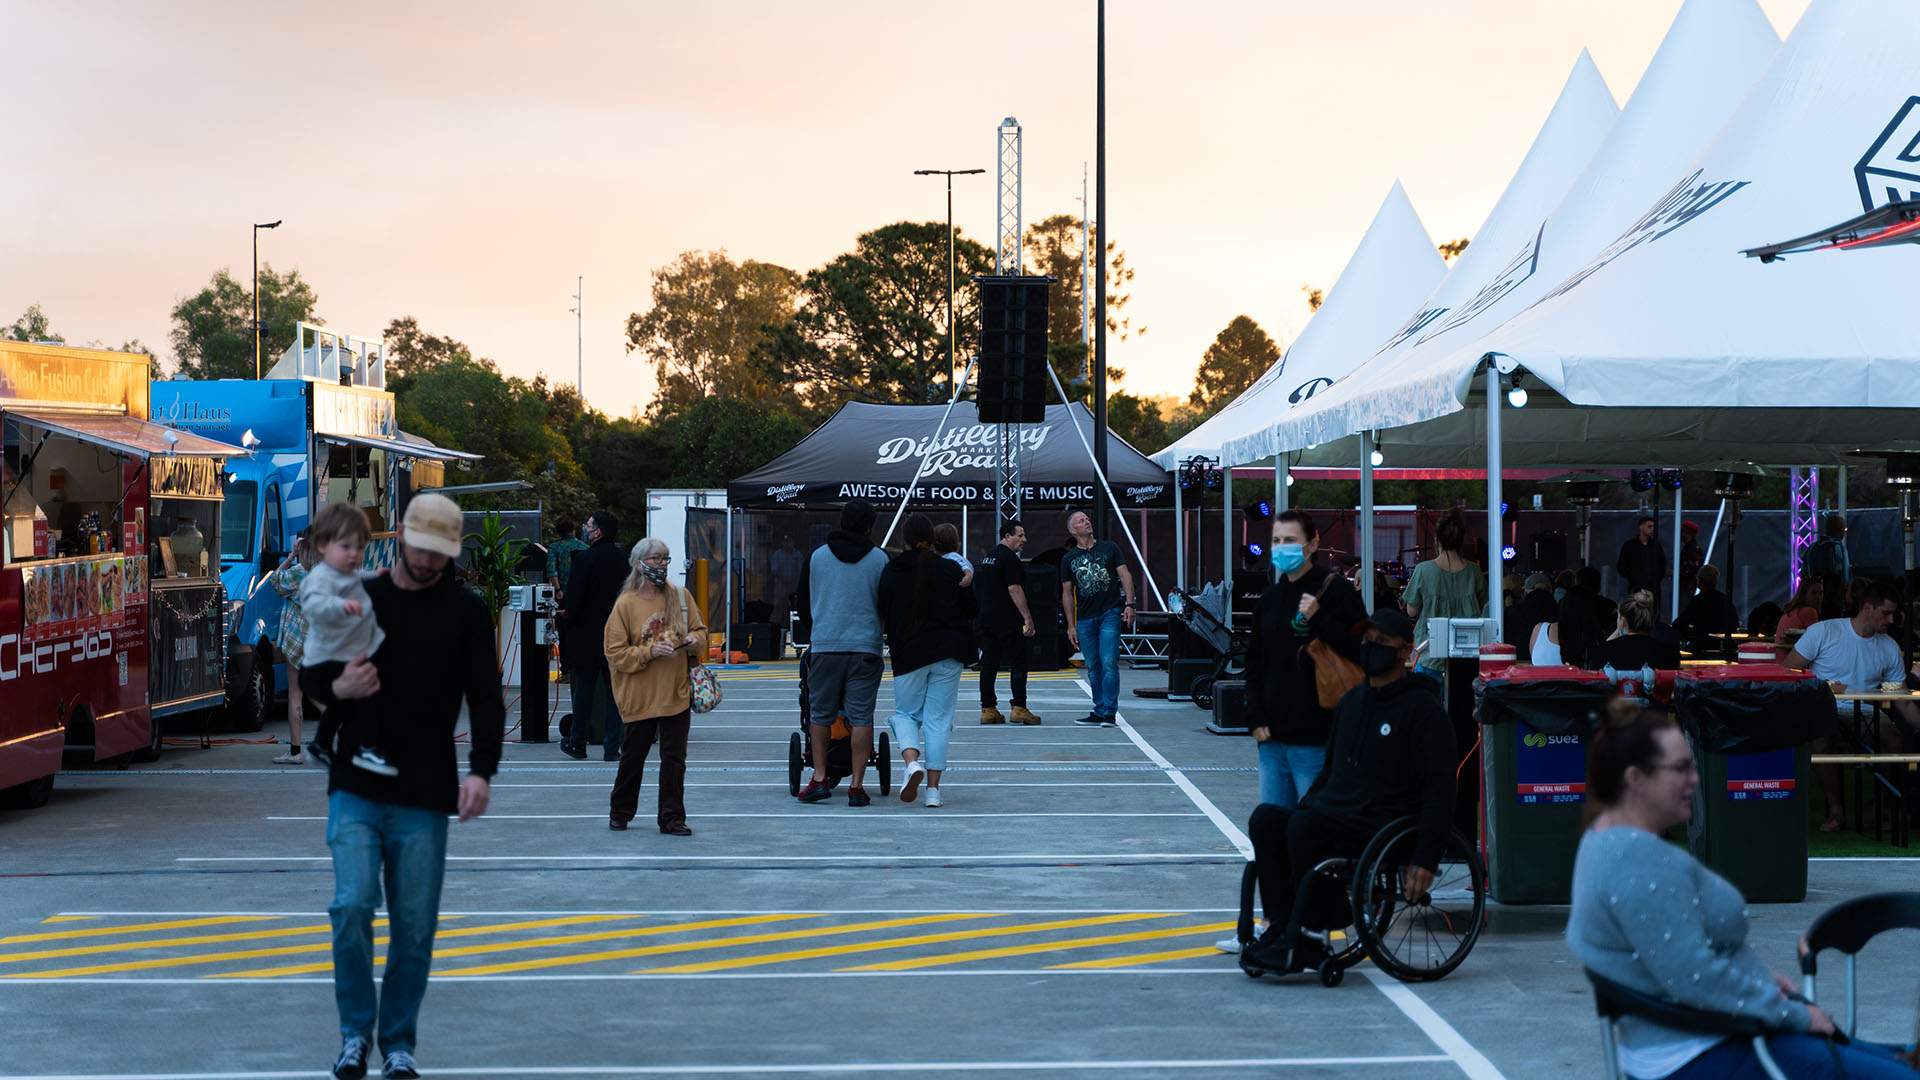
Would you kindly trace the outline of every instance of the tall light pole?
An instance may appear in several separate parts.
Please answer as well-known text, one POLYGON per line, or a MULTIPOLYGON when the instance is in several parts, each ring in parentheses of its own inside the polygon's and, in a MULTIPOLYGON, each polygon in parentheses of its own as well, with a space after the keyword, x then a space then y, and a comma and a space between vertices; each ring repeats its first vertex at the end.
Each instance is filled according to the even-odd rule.
POLYGON ((258 232, 262 229, 275 229, 282 224, 283 218, 269 223, 256 223, 252 225, 253 269, 252 291, 253 303, 253 336, 255 359, 255 380, 259 380, 261 376, 261 364, 263 329, 260 316, 259 283, 258 232))
POLYGON ((576 305, 572 312, 576 314, 576 346, 577 354, 576 393, 580 397, 583 409, 585 405, 583 382, 584 367, 583 356, 583 286, 584 280, 583 276, 578 276, 575 297, 576 305))
MULTIPOLYGON (((1097 0, 1095 220, 1094 312, 1093 387, 1094 451, 1096 470, 1103 478, 1107 471, 1107 437, 1108 415, 1106 385, 1107 358, 1106 353, 1106 263, 1105 259, 1107 214, 1106 201, 1105 56, 1105 0, 1097 0)), ((1105 507, 1102 503, 1097 523, 1104 527, 1105 507)))
POLYGON ((952 178, 957 175, 976 175, 985 173, 984 169, 949 170, 927 169, 916 169, 913 174, 918 176, 933 175, 945 176, 946 182, 948 249, 947 266, 949 273, 949 286, 947 294, 947 306, 949 378, 950 395, 957 388, 955 326, 954 308, 955 304, 955 236, 953 224, 952 178))

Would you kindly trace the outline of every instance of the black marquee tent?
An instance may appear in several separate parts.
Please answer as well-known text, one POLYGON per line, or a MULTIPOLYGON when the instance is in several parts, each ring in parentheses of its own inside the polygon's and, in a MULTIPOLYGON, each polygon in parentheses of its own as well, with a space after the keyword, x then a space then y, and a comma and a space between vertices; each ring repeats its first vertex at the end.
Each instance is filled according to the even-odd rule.
MULTIPOLYGON (((994 501, 994 468, 1000 425, 980 423, 975 402, 956 404, 937 440, 933 436, 946 405, 909 406, 849 403, 787 453, 727 485, 728 504, 737 509, 789 507, 819 509, 862 497, 881 504, 900 500, 924 458, 924 472, 913 492, 913 503, 952 506, 991 506, 994 501)), ((1034 506, 1089 506, 1104 501, 1087 449, 1093 436, 1092 419, 1084 405, 1048 406, 1044 423, 1019 426, 1024 504, 1034 506)), ((1120 507, 1128 509, 1171 507, 1173 499, 1169 474, 1116 435, 1108 432, 1108 478, 1120 507)))

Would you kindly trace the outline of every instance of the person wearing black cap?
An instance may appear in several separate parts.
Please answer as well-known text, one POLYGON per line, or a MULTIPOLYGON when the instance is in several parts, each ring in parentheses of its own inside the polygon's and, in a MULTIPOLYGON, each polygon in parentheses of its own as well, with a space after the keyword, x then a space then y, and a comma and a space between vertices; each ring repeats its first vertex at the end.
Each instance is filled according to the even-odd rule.
POLYGON ((1270 927, 1241 953, 1240 966, 1250 974, 1283 973, 1315 967, 1321 957, 1319 943, 1300 934, 1304 912, 1294 909, 1298 884, 1326 857, 1356 857, 1376 833, 1398 818, 1414 813, 1419 819, 1416 847, 1401 884, 1408 899, 1420 897, 1431 887, 1451 827, 1458 756, 1450 720, 1428 681, 1407 676, 1414 643, 1414 626, 1402 612, 1382 610, 1366 622, 1360 663, 1368 679, 1347 693, 1338 706, 1326 768, 1295 812, 1264 804, 1256 808, 1248 823, 1260 896, 1270 927))

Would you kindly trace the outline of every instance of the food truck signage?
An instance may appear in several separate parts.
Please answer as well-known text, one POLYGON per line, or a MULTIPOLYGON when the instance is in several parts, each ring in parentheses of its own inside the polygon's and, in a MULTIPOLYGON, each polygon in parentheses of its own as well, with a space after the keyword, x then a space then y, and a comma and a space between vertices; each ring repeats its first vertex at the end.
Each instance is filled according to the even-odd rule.
POLYGON ((126 415, 143 419, 148 416, 147 370, 145 358, 96 351, 35 346, 30 349, 0 345, 0 401, 32 402, 38 404, 111 406, 125 411, 126 415))
POLYGON ((330 386, 323 383, 312 383, 313 430, 317 434, 387 438, 393 438, 398 430, 393 395, 382 392, 330 386))
POLYGON ((147 561, 145 556, 114 555, 24 566, 21 570, 23 599, 20 638, 28 642, 56 641, 91 632, 131 629, 143 625, 148 601, 147 561))
POLYGON ((149 460, 151 494, 156 497, 177 497, 211 499, 221 499, 224 493, 221 482, 223 464, 219 459, 198 457, 156 456, 149 460))

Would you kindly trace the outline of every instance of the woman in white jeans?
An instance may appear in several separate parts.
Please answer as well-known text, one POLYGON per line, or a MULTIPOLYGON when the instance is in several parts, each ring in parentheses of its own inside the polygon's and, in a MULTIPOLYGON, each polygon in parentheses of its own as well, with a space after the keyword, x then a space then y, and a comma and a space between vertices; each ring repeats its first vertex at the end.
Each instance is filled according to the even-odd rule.
POLYGON ((962 587, 963 571, 954 563, 933 552, 933 527, 926 515, 916 514, 907 517, 904 534, 908 548, 889 562, 881 576, 879 602, 893 668, 895 708, 889 722, 893 740, 907 768, 900 795, 903 802, 914 802, 924 782, 927 807, 942 806, 941 788, 961 672, 974 656, 971 626, 977 607, 970 591, 962 587))

